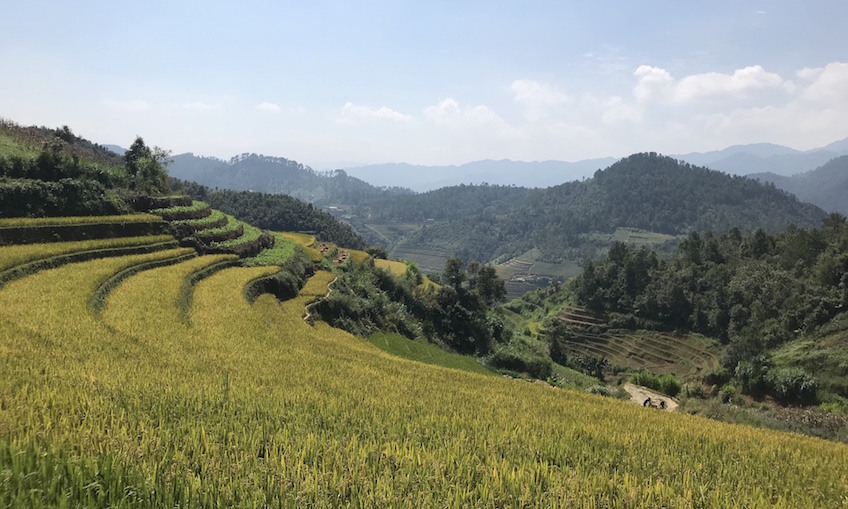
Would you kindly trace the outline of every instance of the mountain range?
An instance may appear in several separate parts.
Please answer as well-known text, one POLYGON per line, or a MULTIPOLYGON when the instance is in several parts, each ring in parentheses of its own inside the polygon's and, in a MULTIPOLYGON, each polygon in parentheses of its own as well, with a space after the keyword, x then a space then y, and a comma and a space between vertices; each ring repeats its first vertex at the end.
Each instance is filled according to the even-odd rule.
MULTIPOLYGON (((538 161, 526 162, 506 160, 482 160, 461 165, 433 166, 412 165, 405 163, 391 163, 350 167, 343 168, 347 174, 378 186, 399 186, 422 192, 454 185, 487 183, 497 185, 511 185, 542 188, 591 177, 598 169, 606 168, 617 160, 614 156, 573 162, 557 161, 538 161)), ((784 177, 812 170, 839 156, 848 155, 848 138, 815 149, 802 151, 779 145, 767 143, 736 145, 717 151, 678 154, 671 157, 699 166, 703 166, 735 175, 770 172, 784 177)))
POLYGON ((748 177, 772 183, 778 188, 793 194, 803 201, 810 202, 830 212, 838 212, 844 215, 848 215, 848 155, 843 155, 829 161, 817 169, 790 176, 785 176, 770 172, 747 175, 748 177))

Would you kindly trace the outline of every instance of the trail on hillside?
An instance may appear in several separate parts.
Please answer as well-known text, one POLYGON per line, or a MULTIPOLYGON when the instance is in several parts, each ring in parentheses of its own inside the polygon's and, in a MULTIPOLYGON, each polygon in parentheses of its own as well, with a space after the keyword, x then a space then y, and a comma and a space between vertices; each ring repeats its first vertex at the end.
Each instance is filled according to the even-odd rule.
POLYGON ((332 285, 337 281, 338 277, 335 277, 332 281, 328 283, 327 288, 328 286, 328 291, 323 297, 317 298, 312 302, 305 306, 305 310, 306 314, 304 315, 303 319, 308 322, 311 317, 310 308, 317 304, 321 300, 328 298, 331 294, 333 290, 332 285))
POLYGON ((630 395, 630 401, 641 406, 649 397, 654 404, 659 404, 660 401, 665 401, 666 406, 664 410, 669 412, 677 410, 678 402, 674 399, 668 396, 641 386, 637 386, 629 383, 622 386, 630 395))

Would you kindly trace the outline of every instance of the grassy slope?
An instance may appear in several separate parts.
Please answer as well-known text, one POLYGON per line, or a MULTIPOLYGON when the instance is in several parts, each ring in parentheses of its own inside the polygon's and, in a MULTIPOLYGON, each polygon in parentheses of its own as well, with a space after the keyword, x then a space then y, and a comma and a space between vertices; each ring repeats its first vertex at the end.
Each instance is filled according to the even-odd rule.
POLYGON ((493 373, 483 366, 472 357, 449 353, 435 345, 419 341, 414 341, 397 334, 390 334, 376 333, 369 338, 369 342, 384 351, 396 356, 429 364, 472 372, 491 375, 493 373))
POLYGON ((312 328, 302 320, 304 301, 325 291, 331 275, 320 273, 298 299, 281 303, 264 295, 252 307, 241 297, 243 284, 273 268, 230 268, 198 283, 191 311, 191 326, 180 325, 175 298, 182 283, 179 266, 156 269, 129 278, 110 296, 102 323, 90 316, 85 303, 97 284, 131 261, 128 257, 73 264, 27 277, 0 290, 0 456, 0 505, 57 505, 68 497, 85 506, 216 506, 220 505, 365 506, 444 506, 763 507, 822 507, 839 505, 848 495, 848 447, 809 438, 724 424, 684 415, 660 414, 606 398, 547 388, 399 359, 321 322, 312 328))

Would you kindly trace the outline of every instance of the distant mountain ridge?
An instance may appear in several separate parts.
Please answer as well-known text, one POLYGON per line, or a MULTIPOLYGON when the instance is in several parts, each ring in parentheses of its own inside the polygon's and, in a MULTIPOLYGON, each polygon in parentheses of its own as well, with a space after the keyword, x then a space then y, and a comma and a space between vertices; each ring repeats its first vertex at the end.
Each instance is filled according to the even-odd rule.
POLYGON ((749 177, 765 182, 771 182, 777 187, 795 195, 801 200, 814 204, 829 212, 838 212, 844 215, 848 215, 848 155, 844 155, 831 160, 814 170, 791 176, 784 176, 769 172, 749 175, 749 177))
MULTIPOLYGON (((605 168, 619 159, 614 156, 570 162, 552 160, 527 162, 508 160, 482 160, 459 165, 434 166, 414 165, 406 163, 390 163, 349 167, 344 168, 348 174, 378 186, 402 186, 421 192, 463 184, 513 185, 534 188, 543 188, 591 177, 596 170, 605 168)), ((703 166, 735 175, 770 172, 780 175, 791 175, 815 169, 833 158, 848 154, 848 137, 816 149, 801 151, 780 145, 768 143, 737 145, 716 151, 672 155, 671 157, 699 166, 703 166)))
POLYGON ((435 166, 412 165, 405 163, 391 163, 345 168, 346 173, 378 186, 401 186, 410 188, 418 192, 424 192, 439 188, 467 184, 512 185, 531 188, 542 188, 549 187, 585 177, 615 162, 618 158, 606 157, 575 162, 554 161, 556 160, 527 162, 507 160, 482 160, 459 165, 435 166))
POLYGON ((709 230, 723 232, 737 226, 742 231, 760 228, 776 232, 792 224, 801 227, 818 226, 827 213, 813 205, 799 202, 796 198, 772 186, 739 176, 733 176, 652 153, 641 153, 624 158, 584 181, 574 181, 544 189, 528 189, 503 186, 456 186, 402 198, 395 198, 371 205, 373 219, 401 223, 418 223, 431 221, 431 226, 417 230, 402 240, 408 244, 433 249, 445 250, 485 262, 517 256, 531 249, 540 250, 540 260, 555 262, 566 260, 579 261, 594 253, 585 251, 586 235, 593 232, 612 233, 618 228, 634 228, 670 235, 709 230))

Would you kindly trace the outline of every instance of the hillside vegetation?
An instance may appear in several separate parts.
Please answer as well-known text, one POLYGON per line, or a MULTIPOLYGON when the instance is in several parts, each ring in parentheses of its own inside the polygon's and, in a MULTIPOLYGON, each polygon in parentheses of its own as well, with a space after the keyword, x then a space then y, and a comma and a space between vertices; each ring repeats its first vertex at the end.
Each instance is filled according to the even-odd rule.
POLYGON ((342 170, 327 172, 316 172, 309 167, 289 159, 251 154, 242 154, 227 161, 208 157, 199 157, 192 154, 181 154, 174 157, 170 169, 171 177, 196 182, 209 187, 225 190, 248 191, 287 195, 320 206, 339 203, 351 205, 363 204, 388 195, 401 195, 412 194, 409 190, 395 187, 389 188, 376 187, 362 180, 350 176, 342 170))
POLYGON ((719 172, 693 166, 651 153, 630 156, 595 174, 594 178, 539 190, 492 186, 464 186, 444 189, 389 202, 372 207, 375 217, 408 221, 423 221, 429 217, 441 222, 415 232, 408 241, 417 245, 451 249, 466 258, 488 261, 501 257, 514 257, 533 248, 539 249, 541 260, 557 262, 570 258, 594 254, 580 249, 588 243, 579 235, 594 232, 611 233, 622 226, 673 235, 705 230, 726 231, 735 226, 743 231, 761 228, 774 232, 793 224, 802 227, 817 225, 826 214, 815 206, 801 203, 784 192, 743 177, 733 177, 719 172))
POLYGON ((749 176, 765 182, 771 182, 778 188, 795 195, 800 199, 814 204, 829 212, 838 212, 844 215, 848 215, 848 202, 845 198, 848 194, 848 155, 842 155, 813 170, 789 176, 784 176, 773 173, 760 173, 749 176))
POLYGON ((306 304, 327 293, 334 274, 319 271, 296 297, 282 302, 265 293, 251 302, 244 295, 253 282, 276 274, 278 267, 231 267, 197 278, 208 267, 216 266, 227 255, 185 256, 184 248, 95 259, 28 273, 0 289, 0 439, 0 504, 13 507, 79 506, 94 507, 348 506, 717 507, 837 507, 848 495, 848 447, 820 440, 647 410, 621 401, 399 359, 358 338, 318 321, 313 327, 303 319, 306 304), (92 299, 98 300, 99 313, 92 313, 92 299))

